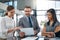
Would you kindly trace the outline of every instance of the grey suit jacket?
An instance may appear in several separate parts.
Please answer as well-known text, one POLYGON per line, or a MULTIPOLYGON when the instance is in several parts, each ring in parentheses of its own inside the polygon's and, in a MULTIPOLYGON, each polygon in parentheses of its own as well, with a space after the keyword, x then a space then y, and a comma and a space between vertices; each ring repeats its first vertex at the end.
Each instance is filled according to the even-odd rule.
MULTIPOLYGON (((24 17, 20 18, 19 23, 18 22, 19 26, 22 26, 24 28, 30 28, 30 26, 28 25, 30 25, 28 20, 27 20, 26 16, 22 16, 24 17)), ((34 30, 36 30, 38 33, 40 30, 40 28, 39 28, 37 20, 35 16, 31 16, 32 22, 33 22, 33 26, 34 30)))

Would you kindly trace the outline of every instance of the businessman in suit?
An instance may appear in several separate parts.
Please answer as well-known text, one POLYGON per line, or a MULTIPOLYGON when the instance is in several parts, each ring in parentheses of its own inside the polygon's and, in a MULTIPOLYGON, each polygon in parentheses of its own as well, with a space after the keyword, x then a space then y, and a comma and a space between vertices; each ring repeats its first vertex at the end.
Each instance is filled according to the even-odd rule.
MULTIPOLYGON (((39 28, 37 20, 35 16, 33 16, 30 14, 32 10, 30 6, 26 6, 24 9, 25 14, 21 19, 20 17, 19 23, 18 23, 20 27, 25 28, 33 28, 34 30, 34 34, 37 35, 37 34, 40 30, 40 28, 39 28)), ((24 35, 24 33, 22 32, 20 32, 20 36, 23 37, 24 35)))

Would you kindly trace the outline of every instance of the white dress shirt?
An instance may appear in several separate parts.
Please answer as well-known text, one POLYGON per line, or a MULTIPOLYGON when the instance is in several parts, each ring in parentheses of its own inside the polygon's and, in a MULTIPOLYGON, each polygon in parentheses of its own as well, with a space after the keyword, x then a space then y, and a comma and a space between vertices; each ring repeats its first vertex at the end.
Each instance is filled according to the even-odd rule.
POLYGON ((8 17, 9 16, 4 16, 6 17, 3 17, 0 24, 1 31, 0 34, 1 32, 0 38, 6 38, 13 37, 13 32, 7 33, 8 29, 14 28, 15 26, 14 20, 13 19, 8 17))

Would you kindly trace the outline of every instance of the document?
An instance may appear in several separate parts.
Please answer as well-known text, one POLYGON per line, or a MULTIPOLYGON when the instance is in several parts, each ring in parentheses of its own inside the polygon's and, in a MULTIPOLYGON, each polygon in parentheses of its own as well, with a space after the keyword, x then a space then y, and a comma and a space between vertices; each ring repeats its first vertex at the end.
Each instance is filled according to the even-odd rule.
POLYGON ((33 28, 21 28, 20 30, 21 32, 25 32, 25 35, 34 35, 34 31, 33 28))
POLYGON ((28 37, 26 38, 20 40, 35 40, 39 37, 28 37))

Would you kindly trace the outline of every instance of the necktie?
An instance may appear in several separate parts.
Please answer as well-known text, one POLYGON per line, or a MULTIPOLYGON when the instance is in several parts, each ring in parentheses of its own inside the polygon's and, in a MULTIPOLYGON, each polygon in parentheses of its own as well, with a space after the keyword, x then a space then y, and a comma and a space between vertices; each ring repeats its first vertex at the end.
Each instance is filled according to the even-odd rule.
POLYGON ((30 16, 29 18, 28 16, 30 27, 32 27, 32 24, 30 16))

